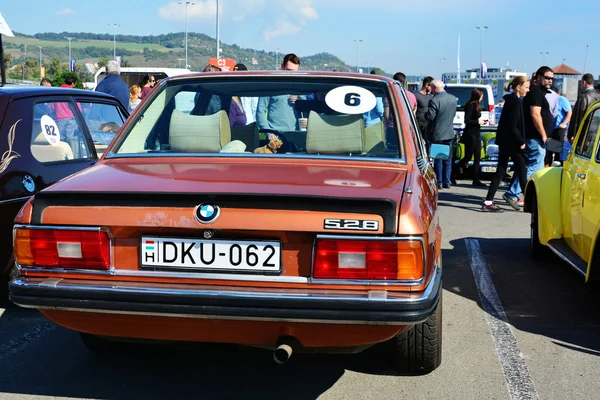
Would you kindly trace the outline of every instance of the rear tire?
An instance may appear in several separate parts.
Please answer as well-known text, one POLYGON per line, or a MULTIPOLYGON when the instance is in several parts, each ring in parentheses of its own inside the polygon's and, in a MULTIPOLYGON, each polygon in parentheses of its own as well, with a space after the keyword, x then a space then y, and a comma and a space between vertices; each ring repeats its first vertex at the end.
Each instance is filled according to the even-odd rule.
POLYGON ((539 219, 538 211, 537 198, 536 194, 533 194, 531 200, 531 220, 530 239, 531 253, 533 258, 541 260, 545 259, 548 253, 548 249, 540 243, 539 238, 539 224, 538 217, 539 219))
POLYGON ((431 372, 441 365, 442 355, 442 299, 440 294, 440 300, 434 312, 427 320, 422 323, 415 325, 408 330, 396 336, 388 341, 389 347, 389 356, 394 368, 403 373, 416 374, 426 374, 431 372))

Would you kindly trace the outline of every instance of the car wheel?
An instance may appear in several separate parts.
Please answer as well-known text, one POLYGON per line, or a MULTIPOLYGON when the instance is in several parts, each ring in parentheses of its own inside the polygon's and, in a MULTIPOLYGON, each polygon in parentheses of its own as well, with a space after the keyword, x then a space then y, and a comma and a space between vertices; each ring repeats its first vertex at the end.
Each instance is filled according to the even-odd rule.
POLYGON ((440 293, 440 300, 433 314, 424 322, 413 326, 409 330, 402 333, 389 340, 390 350, 388 354, 394 367, 400 372, 414 374, 425 374, 434 370, 441 364, 442 354, 442 299, 440 293))
POLYGON ((537 198, 535 194, 533 194, 531 200, 531 214, 530 237, 530 242, 532 257, 536 259, 544 259, 547 254, 547 248, 539 242, 539 236, 538 209, 537 202, 537 198))

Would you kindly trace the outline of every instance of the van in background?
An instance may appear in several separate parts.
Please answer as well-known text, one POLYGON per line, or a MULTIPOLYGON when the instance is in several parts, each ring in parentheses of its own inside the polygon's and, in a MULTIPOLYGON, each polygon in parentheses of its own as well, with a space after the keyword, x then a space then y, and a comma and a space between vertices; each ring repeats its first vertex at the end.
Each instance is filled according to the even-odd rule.
MULTIPOLYGON (((168 77, 193 73, 189 69, 175 68, 162 68, 158 67, 154 68, 122 67, 120 76, 123 81, 130 87, 135 84, 140 83, 145 75, 149 74, 153 76, 158 80, 168 77)), ((106 77, 105 67, 102 67, 96 72, 94 82, 96 87, 100 81, 106 77)))
POLYGON ((495 103, 493 90, 490 85, 480 84, 446 84, 445 89, 447 93, 454 95, 457 99, 457 110, 454 122, 455 129, 464 129, 464 104, 470 99, 473 89, 477 88, 482 90, 484 94, 483 98, 480 103, 481 111, 481 118, 489 121, 484 125, 489 126, 496 126, 495 103))

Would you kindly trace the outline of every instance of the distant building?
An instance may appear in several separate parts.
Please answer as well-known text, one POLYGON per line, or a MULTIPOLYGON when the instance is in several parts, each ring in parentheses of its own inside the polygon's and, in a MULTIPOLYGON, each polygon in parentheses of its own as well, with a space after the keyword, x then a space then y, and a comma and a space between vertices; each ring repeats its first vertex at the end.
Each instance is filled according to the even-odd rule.
POLYGON ((582 73, 563 63, 562 64, 553 68, 554 74, 554 79, 553 84, 558 88, 559 92, 565 94, 568 99, 573 103, 577 100, 578 95, 581 90, 581 83, 582 73))
MULTIPOLYGON (((482 83, 488 83, 501 80, 510 81, 516 76, 527 76, 527 73, 518 71, 508 68, 487 68, 487 74, 482 83)), ((477 68, 475 69, 469 69, 461 73, 460 78, 461 82, 466 83, 479 83, 481 68, 477 68)), ((444 83, 456 83, 458 74, 457 72, 447 72, 442 75, 444 83)))

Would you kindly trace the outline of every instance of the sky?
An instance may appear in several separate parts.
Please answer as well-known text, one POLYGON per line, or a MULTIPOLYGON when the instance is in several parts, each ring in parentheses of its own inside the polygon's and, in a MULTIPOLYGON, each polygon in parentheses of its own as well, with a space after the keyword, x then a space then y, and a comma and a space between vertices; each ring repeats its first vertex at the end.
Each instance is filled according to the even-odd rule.
MULTIPOLYGON (((536 5, 519 0, 498 0, 490 2, 474 0, 219 0, 220 40, 225 43, 283 54, 292 52, 301 57, 323 52, 327 52, 337 56, 350 65, 355 66, 358 58, 361 66, 379 67, 388 73, 401 71, 408 75, 431 75, 438 78, 442 72, 457 72, 458 39, 460 34, 460 71, 479 66, 483 31, 483 60, 489 68, 509 66, 514 69, 530 73, 545 63, 553 68, 563 62, 579 71, 600 75, 600 44, 591 37, 597 37, 600 29, 594 21, 600 13, 600 0, 545 1, 536 5), (477 26, 488 26, 487 30, 477 30, 477 26)), ((117 23, 116 33, 138 35, 155 35, 185 31, 187 7, 188 32, 200 32, 215 38, 217 0, 195 0, 193 5, 180 4, 176 1, 146 0, 141 2, 108 0, 90 1, 59 0, 54 2, 29 0, 26 7, 17 0, 2 0, 0 4, 0 11, 13 31, 28 34, 47 32, 80 32, 113 33, 112 23, 117 23)))

